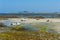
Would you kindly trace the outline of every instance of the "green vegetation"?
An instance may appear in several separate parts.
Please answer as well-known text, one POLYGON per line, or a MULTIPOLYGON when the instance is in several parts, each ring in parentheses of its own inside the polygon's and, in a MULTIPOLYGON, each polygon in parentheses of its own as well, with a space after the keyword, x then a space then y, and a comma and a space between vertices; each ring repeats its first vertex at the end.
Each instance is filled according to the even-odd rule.
MULTIPOLYGON (((36 31, 32 32, 33 31, 29 32, 31 31, 27 31, 27 29, 26 29, 21 25, 17 25, 19 26, 12 27, 8 27, 8 31, 9 30, 11 31, 1 32, 0 35, 0 40, 60 40, 60 34, 54 32, 52 33, 46 31, 46 30, 48 26, 42 25, 43 26, 37 25, 32 25, 36 27, 36 28, 40 27, 39 30, 40 31, 36 31)), ((52 31, 53 31, 53 30, 52 29, 52 31)))

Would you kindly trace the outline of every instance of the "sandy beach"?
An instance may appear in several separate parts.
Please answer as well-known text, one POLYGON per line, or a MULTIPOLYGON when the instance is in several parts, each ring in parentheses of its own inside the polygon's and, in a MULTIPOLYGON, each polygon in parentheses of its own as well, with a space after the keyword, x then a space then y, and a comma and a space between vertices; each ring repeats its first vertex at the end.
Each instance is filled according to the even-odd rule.
POLYGON ((18 21, 22 23, 32 23, 43 22, 47 22, 48 19, 49 21, 49 23, 53 23, 54 27, 52 27, 56 32, 60 33, 60 19, 58 18, 52 18, 40 19, 39 20, 26 18, 27 19, 22 18, 18 19, 20 18, 14 19, 13 18, 10 20, 15 21, 13 20, 18 21), (24 19, 26 21, 20 21, 24 19))
MULTIPOLYGON (((8 21, 17 22, 17 21, 21 23, 35 23, 40 22, 38 23, 42 22, 46 22, 48 21, 46 20, 50 20, 48 22, 50 23, 52 23, 56 26, 52 27, 52 28, 56 30, 56 31, 60 33, 60 19, 58 18, 48 18, 36 20, 36 19, 24 18, 9 18, 8 21), (22 22, 22 20, 23 20, 23 21, 22 22)), ((0 20, 0 22, 3 22, 8 20, 0 20)))
POLYGON ((26 20, 23 22, 47 22, 48 19, 49 21, 50 22, 60 22, 60 18, 46 18, 37 20, 37 19, 25 18, 10 18, 12 19, 7 19, 9 20, 22 22, 21 20, 26 20))

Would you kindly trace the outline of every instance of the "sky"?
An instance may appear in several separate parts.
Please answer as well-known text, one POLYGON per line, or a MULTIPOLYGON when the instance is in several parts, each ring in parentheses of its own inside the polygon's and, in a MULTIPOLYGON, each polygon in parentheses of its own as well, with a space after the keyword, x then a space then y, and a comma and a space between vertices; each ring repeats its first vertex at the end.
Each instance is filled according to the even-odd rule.
POLYGON ((60 12, 60 0, 0 0, 0 13, 6 13, 19 12, 23 11, 36 12, 60 12))

